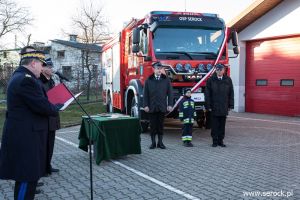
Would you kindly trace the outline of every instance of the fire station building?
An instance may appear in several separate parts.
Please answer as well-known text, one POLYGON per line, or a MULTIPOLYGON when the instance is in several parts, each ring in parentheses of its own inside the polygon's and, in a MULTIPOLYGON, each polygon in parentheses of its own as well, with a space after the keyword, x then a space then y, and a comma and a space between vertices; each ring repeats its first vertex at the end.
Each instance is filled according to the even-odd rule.
POLYGON ((235 89, 235 111, 242 112, 248 112, 279 115, 294 116, 300 116, 300 28, 299 24, 300 14, 300 0, 257 0, 227 25, 237 31, 239 36, 240 55, 230 61, 231 69, 231 75, 235 89))

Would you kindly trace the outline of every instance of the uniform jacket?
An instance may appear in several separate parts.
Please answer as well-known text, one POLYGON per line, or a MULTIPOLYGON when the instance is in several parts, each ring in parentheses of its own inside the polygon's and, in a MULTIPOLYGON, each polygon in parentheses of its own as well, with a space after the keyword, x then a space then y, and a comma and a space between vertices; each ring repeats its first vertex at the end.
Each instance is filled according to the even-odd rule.
MULTIPOLYGON (((55 117, 51 116, 49 116, 49 131, 55 131, 59 129, 60 129, 60 119, 59 115, 55 117)), ((46 92, 47 92, 54 87, 55 87, 55 83, 53 79, 51 78, 48 80, 45 76, 41 74, 41 75, 40 79, 46 92)))
POLYGON ((194 101, 189 97, 186 97, 186 95, 180 103, 179 108, 179 117, 181 121, 185 124, 192 123, 194 123, 194 119, 196 116, 194 101))
POLYGON ((166 75, 162 74, 161 75, 159 80, 156 80, 155 76, 153 73, 145 82, 143 99, 144 107, 148 106, 149 107, 149 111, 150 113, 159 112, 167 112, 167 106, 172 106, 173 102, 173 95, 171 83, 169 79, 166 75))
POLYGON ((225 75, 223 77, 220 81, 215 73, 213 76, 209 78, 206 84, 205 95, 206 105, 206 109, 212 109, 212 115, 217 116, 227 116, 228 114, 228 108, 233 109, 234 107, 234 93, 233 86, 231 78, 225 75))
POLYGON ((49 102, 39 80, 35 78, 34 74, 24 67, 20 66, 14 73, 9 82, 7 94, 7 110, 6 117, 3 129, 3 133, 0 154, 0 179, 10 179, 18 181, 36 181, 41 177, 45 175, 46 171, 47 151, 48 116, 57 116, 58 114, 56 107, 49 102))

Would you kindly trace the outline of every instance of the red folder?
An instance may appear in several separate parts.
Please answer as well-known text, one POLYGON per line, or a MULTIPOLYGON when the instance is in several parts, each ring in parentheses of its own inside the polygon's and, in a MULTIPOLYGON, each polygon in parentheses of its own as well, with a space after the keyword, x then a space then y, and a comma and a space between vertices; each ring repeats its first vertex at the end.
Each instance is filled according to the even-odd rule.
MULTIPOLYGON (((48 100, 53 104, 64 104, 64 106, 59 110, 63 110, 71 104, 74 99, 71 93, 70 92, 63 83, 60 84, 54 87, 47 92, 48 100)), ((82 92, 79 93, 77 93, 79 94, 74 95, 76 99, 82 92)))
POLYGON ((72 98, 72 96, 70 92, 68 90, 65 85, 61 83, 61 84, 58 85, 54 87, 47 92, 48 100, 53 104, 63 104, 67 101, 72 98))

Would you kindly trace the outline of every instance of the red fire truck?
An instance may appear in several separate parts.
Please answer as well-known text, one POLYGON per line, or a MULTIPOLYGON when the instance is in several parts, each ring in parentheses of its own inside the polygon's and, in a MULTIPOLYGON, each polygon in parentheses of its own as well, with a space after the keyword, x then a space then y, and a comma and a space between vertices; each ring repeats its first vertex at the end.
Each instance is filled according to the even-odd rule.
POLYGON ((165 73, 170 79, 172 83, 174 95, 174 104, 173 111, 167 114, 168 117, 178 117, 178 112, 177 107, 182 97, 184 88, 191 88, 193 93, 192 97, 195 101, 195 106, 197 113, 197 122, 200 127, 204 126, 205 118, 204 95, 206 79, 215 71, 215 64, 223 64, 229 74, 228 55, 228 41, 231 39, 234 54, 238 54, 237 34, 226 27, 224 21, 214 14, 182 12, 152 11, 144 18, 139 20, 135 19, 131 20, 116 37, 103 46, 102 58, 103 90, 103 102, 106 104, 108 113, 117 110, 136 117, 140 118, 143 131, 146 131, 148 127, 148 121, 143 109, 143 86, 145 81, 153 72, 151 65, 154 62, 159 61, 163 64, 165 73))

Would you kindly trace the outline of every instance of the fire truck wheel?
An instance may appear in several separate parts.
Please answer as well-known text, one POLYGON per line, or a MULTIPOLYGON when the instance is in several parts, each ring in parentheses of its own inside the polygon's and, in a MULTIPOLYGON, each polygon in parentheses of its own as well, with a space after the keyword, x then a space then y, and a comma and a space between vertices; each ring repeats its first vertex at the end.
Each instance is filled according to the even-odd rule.
POLYGON ((200 119, 201 120, 197 120, 198 127, 201 128, 204 126, 204 120, 200 119))
POLYGON ((196 121, 198 126, 200 129, 204 127, 205 125, 205 113, 201 110, 199 111, 197 111, 197 117, 196 121))
POLYGON ((131 103, 131 110, 130 115, 133 117, 139 117, 139 109, 137 101, 136 103, 135 97, 133 97, 131 103))

